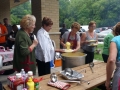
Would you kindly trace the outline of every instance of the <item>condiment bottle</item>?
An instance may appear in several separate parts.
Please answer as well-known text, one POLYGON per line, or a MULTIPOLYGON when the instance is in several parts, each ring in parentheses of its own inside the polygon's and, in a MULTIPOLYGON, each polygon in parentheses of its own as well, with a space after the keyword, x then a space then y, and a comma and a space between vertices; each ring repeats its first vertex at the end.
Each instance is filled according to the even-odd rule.
POLYGON ((33 80, 35 87, 34 85, 35 89, 33 90, 39 90, 39 82, 40 80, 36 78, 34 78, 33 80))
POLYGON ((27 82, 27 86, 28 90, 34 90, 34 82, 33 82, 31 77, 29 77, 27 82))
MULTIPOLYGON (((25 83, 27 83, 30 76, 33 80, 33 72, 32 71, 28 71, 27 75, 26 73, 26 78, 25 83)), ((26 84, 25 86, 27 86, 26 84)))
POLYGON ((16 75, 16 79, 13 83, 13 90, 22 90, 24 85, 24 79, 23 81, 21 73, 17 73, 16 75))

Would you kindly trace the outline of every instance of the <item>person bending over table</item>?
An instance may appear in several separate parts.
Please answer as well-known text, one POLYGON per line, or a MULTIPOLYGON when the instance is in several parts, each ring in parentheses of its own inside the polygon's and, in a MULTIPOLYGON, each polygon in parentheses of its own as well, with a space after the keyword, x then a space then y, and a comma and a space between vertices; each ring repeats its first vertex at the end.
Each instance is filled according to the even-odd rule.
POLYGON ((14 53, 13 62, 13 69, 19 72, 20 72, 22 68, 23 69, 26 71, 24 72, 33 71, 34 76, 36 73, 36 62, 34 49, 38 43, 37 39, 33 40, 33 42, 30 38, 30 35, 29 34, 34 31, 36 20, 36 18, 32 15, 25 15, 20 22, 21 30, 18 31, 16 36, 15 43, 14 53))
POLYGON ((75 52, 79 50, 80 48, 80 37, 77 33, 80 29, 80 24, 76 22, 74 22, 71 27, 71 31, 69 33, 69 31, 64 33, 62 36, 61 41, 60 42, 63 47, 66 48, 66 42, 70 42, 71 46, 71 50, 72 48, 74 53, 75 52))

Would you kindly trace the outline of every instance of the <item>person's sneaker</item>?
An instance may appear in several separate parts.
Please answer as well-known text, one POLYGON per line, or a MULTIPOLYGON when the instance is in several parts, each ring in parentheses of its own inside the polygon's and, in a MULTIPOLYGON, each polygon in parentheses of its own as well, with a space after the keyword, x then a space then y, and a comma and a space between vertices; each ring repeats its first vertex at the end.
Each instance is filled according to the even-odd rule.
POLYGON ((0 75, 3 75, 4 71, 5 70, 1 71, 0 70, 0 75))

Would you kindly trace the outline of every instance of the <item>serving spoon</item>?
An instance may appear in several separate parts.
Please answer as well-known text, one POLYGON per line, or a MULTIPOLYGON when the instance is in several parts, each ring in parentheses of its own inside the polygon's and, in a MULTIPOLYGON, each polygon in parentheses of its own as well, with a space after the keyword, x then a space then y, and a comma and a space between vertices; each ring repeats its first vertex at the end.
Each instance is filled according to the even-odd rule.
POLYGON ((92 72, 93 74, 94 72, 92 67, 94 67, 94 63, 92 62, 88 64, 90 65, 89 66, 92 72))

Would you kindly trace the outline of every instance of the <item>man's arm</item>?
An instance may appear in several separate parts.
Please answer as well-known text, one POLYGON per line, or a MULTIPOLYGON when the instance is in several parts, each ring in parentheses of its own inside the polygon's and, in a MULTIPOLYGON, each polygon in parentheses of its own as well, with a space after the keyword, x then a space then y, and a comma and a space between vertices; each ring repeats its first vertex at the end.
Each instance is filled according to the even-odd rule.
POLYGON ((8 32, 6 27, 4 25, 3 28, 4 33, 2 34, 3 33, 0 34, 1 36, 5 36, 8 35, 8 32))

